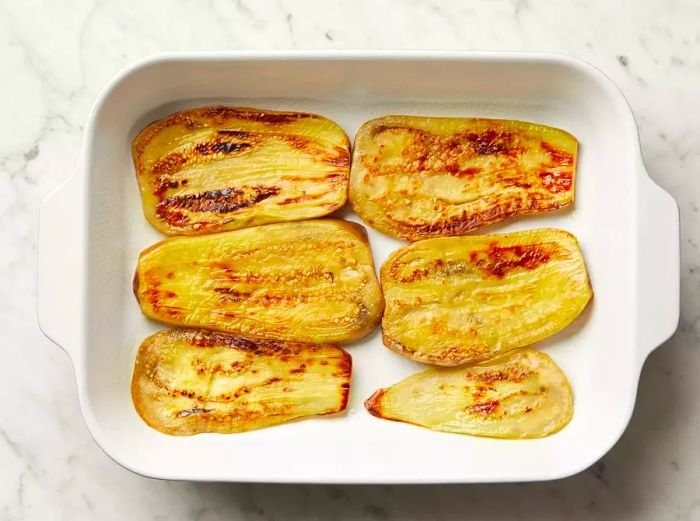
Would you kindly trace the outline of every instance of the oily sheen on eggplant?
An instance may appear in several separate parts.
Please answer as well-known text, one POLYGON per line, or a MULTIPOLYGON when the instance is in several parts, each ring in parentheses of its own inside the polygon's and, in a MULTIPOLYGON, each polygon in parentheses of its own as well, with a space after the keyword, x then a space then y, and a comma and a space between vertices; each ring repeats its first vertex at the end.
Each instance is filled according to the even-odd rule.
POLYGON ((391 236, 412 241, 432 237, 461 235, 513 216, 545 212, 573 204, 577 146, 577 140, 565 131, 539 124, 508 120, 403 116, 386 116, 365 123, 356 135, 350 178, 349 196, 353 209, 369 225, 391 236))
POLYGON ((413 243, 392 253, 381 267, 381 281, 386 303, 382 324, 384 342, 387 347, 409 358, 426 363, 448 366, 484 360, 506 351, 531 344, 549 336, 564 328, 581 313, 593 295, 583 258, 575 237, 566 231, 555 229, 540 229, 503 234, 429 239, 413 243))
POLYGON ((328 344, 307 344, 266 340, 252 340, 230 334, 197 329, 171 329, 157 332, 143 341, 137 354, 132 381, 132 399, 138 414, 151 427, 170 435, 190 435, 207 432, 232 433, 261 428, 308 416, 329 414, 341 411, 346 408, 351 378, 351 357, 341 349, 328 344))
POLYGON ((258 109, 215 106, 198 108, 176 113, 153 123, 141 131, 133 142, 132 153, 146 218, 156 228, 167 235, 198 234, 237 229, 275 222, 299 220, 327 215, 346 202, 350 159, 348 138, 340 126, 325 118, 311 113, 270 111, 258 109))
POLYGON ((375 417, 419 425, 433 430, 489 437, 516 439, 545 437, 562 429, 573 417, 573 399, 571 387, 565 375, 547 354, 526 348, 515 350, 480 364, 448 368, 435 368, 413 375, 390 387, 376 392, 365 402, 366 409, 375 417))
POLYGON ((141 253, 134 279, 134 291, 144 315, 167 324, 222 330, 250 337, 305 342, 351 342, 367 334, 377 326, 383 310, 383 299, 376 276, 365 229, 358 224, 336 219, 320 219, 289 223, 280 223, 229 232, 191 237, 173 237, 157 243, 141 253))

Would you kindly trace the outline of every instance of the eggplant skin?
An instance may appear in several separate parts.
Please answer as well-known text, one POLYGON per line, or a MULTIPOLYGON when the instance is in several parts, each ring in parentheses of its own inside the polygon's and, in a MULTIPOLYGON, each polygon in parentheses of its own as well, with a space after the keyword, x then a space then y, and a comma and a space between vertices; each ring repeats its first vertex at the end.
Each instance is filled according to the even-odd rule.
POLYGON ((353 209, 366 223, 390 236, 411 241, 440 236, 459 236, 514 216, 545 212, 573 205, 578 141, 565 131, 538 124, 508 120, 403 116, 387 116, 364 123, 356 136, 350 177, 349 196, 353 209))
POLYGON ((576 238, 566 231, 555 229, 541 229, 503 234, 429 239, 413 243, 392 253, 381 267, 381 281, 386 307, 382 322, 384 344, 390 349, 413 360, 436 365, 451 366, 485 360, 501 353, 537 342, 563 329, 581 313, 593 295, 584 261, 576 238))
POLYGON ((355 341, 372 331, 380 321, 384 305, 365 229, 358 224, 336 219, 318 219, 306 221, 272 224, 254 228, 192 237, 172 237, 155 244, 141 253, 134 278, 134 291, 143 313, 154 320, 177 326, 199 327, 236 333, 247 337, 306 342, 346 343, 355 341))
POLYGON ((166 434, 182 436, 203 433, 233 433, 262 428, 304 417, 336 413, 346 408, 350 388, 352 363, 350 355, 338 347, 326 344, 307 344, 266 340, 253 340, 225 333, 196 329, 170 329, 160 331, 143 340, 136 358, 131 388, 133 403, 139 415, 150 426, 166 434))
POLYGON ((378 390, 365 403, 366 409, 373 415, 379 418, 413 424, 434 430, 469 435, 513 439, 540 438, 556 433, 567 425, 573 416, 573 394, 566 376, 548 355, 528 348, 523 348, 502 355, 486 362, 451 368, 433 368, 411 376, 388 388, 378 390))
POLYGON ((156 229, 167 235, 189 235, 231 230, 270 223, 305 219, 327 215, 346 203, 350 161, 349 140, 343 130, 335 123, 319 115, 297 112, 284 112, 247 108, 212 106, 178 112, 151 124, 141 131, 132 143, 132 154, 146 218, 156 229))

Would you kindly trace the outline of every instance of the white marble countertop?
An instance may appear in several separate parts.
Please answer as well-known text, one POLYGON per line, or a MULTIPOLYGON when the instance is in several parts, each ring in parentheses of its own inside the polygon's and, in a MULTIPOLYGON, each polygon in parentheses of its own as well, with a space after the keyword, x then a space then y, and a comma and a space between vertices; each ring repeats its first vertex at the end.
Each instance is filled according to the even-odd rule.
POLYGON ((700 409, 694 405, 700 393, 700 219, 700 4, 682 1, 622 1, 592 0, 582 3, 529 0, 463 2, 367 0, 321 1, 102 1, 98 0, 42 1, 0 0, 0 196, 0 336, 3 345, 2 408, 0 415, 0 519, 130 519, 265 520, 364 519, 627 520, 700 520, 700 409), (162 50, 404 48, 553 51, 568 53, 590 61, 611 76, 624 91, 639 123, 644 158, 652 178, 677 198, 682 214, 682 306, 680 327, 675 336, 650 357, 643 371, 634 418, 620 442, 594 467, 574 477, 550 483, 468 486, 350 487, 201 484, 150 480, 133 474, 112 462, 92 440, 81 418, 70 360, 42 335, 36 323, 36 241, 38 210, 43 195, 72 172, 89 106, 110 75, 139 58, 162 50))

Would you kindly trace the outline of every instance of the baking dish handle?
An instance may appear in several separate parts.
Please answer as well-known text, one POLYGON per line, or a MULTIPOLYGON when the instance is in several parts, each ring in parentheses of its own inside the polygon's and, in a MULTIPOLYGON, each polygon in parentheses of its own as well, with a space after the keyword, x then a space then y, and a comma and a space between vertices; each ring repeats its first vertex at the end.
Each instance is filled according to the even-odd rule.
POLYGON ((656 348, 669 338, 678 326, 680 307, 680 227, 678 206, 674 198, 651 180, 643 166, 643 171, 640 195, 637 262, 637 277, 638 337, 637 342, 641 349, 641 363, 656 348))
POLYGON ((37 290, 39 326, 46 336, 65 350, 75 364, 80 335, 82 314, 84 241, 82 232, 84 228, 84 217, 81 177, 78 170, 71 177, 48 194, 42 203, 39 217, 37 290))

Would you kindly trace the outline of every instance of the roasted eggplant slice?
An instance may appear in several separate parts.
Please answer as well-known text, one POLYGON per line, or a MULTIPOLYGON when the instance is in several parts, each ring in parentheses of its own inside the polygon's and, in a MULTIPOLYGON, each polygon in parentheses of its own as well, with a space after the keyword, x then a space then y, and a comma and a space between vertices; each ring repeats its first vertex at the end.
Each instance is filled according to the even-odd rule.
POLYGON ((433 430, 480 436, 515 439, 544 437, 559 431, 571 420, 573 413, 572 390, 565 375, 549 356, 531 349, 519 349, 480 364, 453 368, 434 368, 411 376, 388 388, 377 391, 365 403, 367 410, 376 417, 419 425, 433 430))
POLYGON ((146 219, 156 228, 167 235, 197 234, 236 229, 275 222, 298 220, 326 215, 343 205, 346 201, 350 159, 348 138, 342 129, 332 121, 314 114, 216 106, 193 109, 176 113, 146 127, 133 141, 132 151, 146 219))
POLYGON ((207 432, 232 433, 261 428, 308 416, 340 412, 346 407, 351 379, 351 357, 341 349, 328 344, 306 344, 266 340, 252 340, 225 333, 194 329, 171 329, 158 332, 144 340, 137 355, 132 382, 132 396, 137 412, 148 425, 162 432, 173 435, 189 435, 207 432))
POLYGON ((430 239, 414 243, 391 254, 381 268, 381 281, 386 303, 382 325, 384 342, 387 347, 409 358, 422 362, 447 366, 484 360, 506 351, 536 342, 562 329, 580 314, 593 294, 576 237, 562 230, 542 229, 504 234, 430 239))
POLYGON ((134 281, 134 291, 144 314, 165 323, 227 331, 250 337, 307 342, 351 342, 365 335, 375 328, 381 318, 383 303, 365 230, 361 225, 341 220, 322 219, 290 223, 281 223, 230 232, 192 237, 173 237, 157 243, 141 253, 134 281))
POLYGON ((355 140, 349 195, 353 209, 368 224, 391 236, 412 241, 432 237, 461 235, 513 216, 550 211, 573 204, 577 143, 573 136, 559 129, 527 122, 483 119, 388 116, 367 122, 360 129, 355 140))

